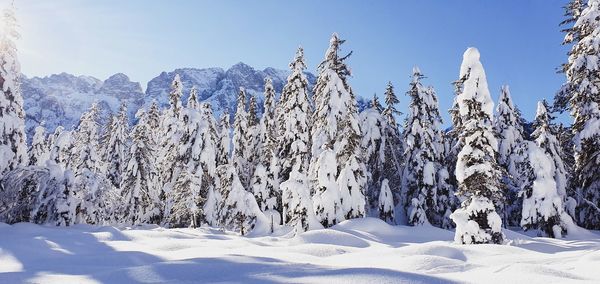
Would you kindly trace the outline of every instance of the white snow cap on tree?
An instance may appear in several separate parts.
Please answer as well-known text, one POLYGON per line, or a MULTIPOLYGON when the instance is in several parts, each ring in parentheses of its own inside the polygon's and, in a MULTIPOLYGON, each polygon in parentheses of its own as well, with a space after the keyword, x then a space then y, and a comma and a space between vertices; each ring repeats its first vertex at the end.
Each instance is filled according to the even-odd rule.
POLYGON ((553 162, 544 150, 539 147, 533 142, 529 141, 525 141, 518 149, 522 158, 518 161, 519 165, 520 174, 526 177, 527 181, 523 185, 523 189, 521 193, 523 199, 521 225, 525 230, 536 229, 544 236, 559 238, 563 236, 569 230, 573 229, 574 225, 572 219, 564 210, 563 198, 558 192, 557 185, 554 179, 555 171, 553 162))
POLYGON ((341 198, 339 189, 335 179, 338 167, 335 154, 331 149, 327 148, 319 156, 315 169, 316 171, 317 180, 313 182, 315 186, 315 193, 313 197, 313 204, 316 216, 320 223, 326 227, 330 227, 344 220, 344 216, 341 207, 341 198))
POLYGON ((0 86, 1 91, 0 96, 0 132, 0 176, 7 171, 14 169, 22 165, 27 165, 28 158, 26 140, 24 128, 25 120, 24 122, 25 114, 23 108, 23 99, 21 92, 19 79, 21 75, 20 65, 17 58, 17 49, 14 42, 20 37, 16 29, 18 26, 14 12, 14 7, 3 10, 3 19, 4 29, 0 37, 0 82, 2 82, 0 86))
POLYGON ((480 243, 503 243, 503 235, 501 231, 502 220, 495 210, 494 201, 501 200, 500 181, 500 170, 496 162, 497 148, 497 143, 492 126, 493 104, 487 85, 485 73, 482 65, 479 60, 479 51, 474 48, 469 48, 464 54, 460 73, 460 77, 464 84, 462 91, 457 98, 458 108, 463 125, 463 129, 459 136, 462 148, 458 155, 456 170, 456 177, 459 185, 458 193, 464 200, 459 208, 450 216, 456 225, 455 241, 463 244, 480 243))
POLYGON ((29 157, 29 164, 31 165, 42 166, 46 164, 46 162, 50 157, 50 146, 46 137, 46 130, 44 126, 46 123, 42 122, 35 128, 31 147, 29 151, 30 156, 29 157))
POLYGON ((389 181, 385 178, 381 183, 381 188, 378 201, 379 207, 379 218, 391 224, 395 224, 395 217, 394 219, 395 214, 394 209, 395 208, 392 194, 391 190, 389 186, 389 181))

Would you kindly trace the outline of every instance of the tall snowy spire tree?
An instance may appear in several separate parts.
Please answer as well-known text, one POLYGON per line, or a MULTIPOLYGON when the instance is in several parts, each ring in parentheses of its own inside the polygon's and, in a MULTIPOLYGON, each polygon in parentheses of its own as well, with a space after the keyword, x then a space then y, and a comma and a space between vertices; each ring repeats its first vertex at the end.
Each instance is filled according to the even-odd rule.
POLYGON ((518 155, 517 149, 524 139, 523 121, 520 111, 513 103, 508 86, 503 86, 496 111, 494 126, 498 142, 498 164, 504 169, 503 182, 507 187, 505 195, 506 201, 496 205, 502 209, 506 225, 515 226, 519 226, 522 200, 518 195, 521 185, 520 176, 514 163, 518 155))
POLYGON ((366 199, 363 191, 366 183, 366 168, 363 161, 363 155, 360 143, 362 133, 359 127, 356 98, 346 79, 351 73, 345 61, 352 53, 342 57, 338 54, 344 41, 334 33, 330 40, 330 45, 325 55, 325 59, 321 62, 318 68, 319 74, 314 90, 315 105, 316 109, 313 115, 312 144, 311 179, 314 183, 317 179, 315 169, 321 152, 325 150, 327 145, 331 145, 336 157, 338 166, 337 177, 337 183, 340 191, 341 205, 344 217, 348 219, 365 216, 366 199))
POLYGON ((404 129, 405 153, 404 159, 406 163, 403 169, 403 191, 406 195, 405 205, 408 223, 412 225, 434 224, 438 226, 443 226, 445 215, 451 201, 450 192, 445 184, 445 178, 439 178, 439 173, 446 171, 442 161, 444 148, 440 128, 441 120, 434 89, 422 86, 421 79, 425 77, 416 66, 413 70, 413 78, 407 95, 411 98, 408 115, 404 129))
POLYGON ((8 171, 12 170, 21 165, 26 165, 28 161, 26 139, 24 128, 25 113, 23 109, 23 98, 21 94, 20 83, 21 71, 17 56, 17 50, 15 42, 20 37, 17 31, 18 26, 13 7, 3 10, 3 23, 4 29, 0 37, 0 84, 1 88, 0 101, 0 177, 8 171))
POLYGON ((233 133, 233 138, 232 161, 233 165, 236 169, 237 174, 242 185, 246 189, 248 188, 250 173, 250 167, 247 159, 248 151, 248 143, 247 139, 248 125, 248 114, 246 110, 246 93, 244 88, 240 88, 237 100, 237 106, 234 118, 233 133))
MULTIPOLYGON (((379 205, 379 192, 382 187, 381 182, 384 178, 383 174, 384 170, 386 143, 386 135, 385 135, 387 124, 383 116, 380 111, 381 107, 376 99, 377 97, 375 96, 369 108, 360 113, 360 126, 363 133, 361 141, 361 146, 364 152, 367 169, 367 177, 366 194, 368 203, 367 211, 375 212, 379 205)), ((368 214, 372 216, 377 214, 368 214)))
POLYGON ((217 159, 217 165, 224 165, 229 163, 230 149, 230 118, 229 113, 226 109, 221 115, 219 122, 218 142, 217 159))
POLYGON ((457 97, 457 106, 463 125, 459 137, 463 146, 459 153, 456 168, 456 178, 459 185, 457 194, 464 200, 459 208, 450 216, 456 224, 455 241, 462 244, 483 243, 492 243, 499 244, 503 242, 503 235, 501 231, 502 222, 501 218, 496 212, 494 202, 502 198, 500 186, 501 171, 496 161, 497 149, 498 145, 493 130, 493 105, 487 84, 485 72, 481 63, 479 51, 475 48, 468 48, 463 55, 463 60, 460 70, 460 77, 463 84, 462 91, 457 97))
POLYGON ((134 127, 131 134, 132 143, 128 153, 126 164, 124 166, 123 178, 120 187, 124 205, 123 209, 121 209, 121 220, 126 223, 133 224, 137 224, 152 223, 157 224, 161 221, 160 180, 156 165, 156 146, 155 142, 152 138, 152 130, 149 125, 148 116, 143 110, 139 110, 136 115, 138 122, 134 127))
POLYGON ((200 105, 198 95, 198 91, 196 87, 194 85, 190 91, 190 94, 188 98, 187 104, 187 108, 191 109, 198 110, 200 109, 200 105))
MULTIPOLYGON (((265 91, 264 112, 259 124, 258 140, 257 147, 257 165, 251 183, 255 197, 259 206, 263 212, 272 211, 279 212, 277 215, 281 214, 281 195, 279 189, 277 161, 277 135, 275 106, 275 92, 271 78, 265 78, 265 91)), ((278 216, 279 221, 282 218, 278 216)))
POLYGON ((320 226, 316 220, 311 198, 307 176, 308 171, 310 136, 310 124, 311 106, 308 95, 308 81, 304 72, 306 68, 303 49, 299 47, 293 60, 289 65, 291 72, 283 89, 281 97, 276 111, 278 128, 278 139, 279 177, 282 182, 280 186, 282 197, 282 223, 293 226, 300 232, 315 228, 315 224, 320 226))
POLYGON ((401 196, 401 186, 402 154, 402 141, 399 126, 397 122, 396 117, 403 114, 395 108, 399 101, 394 91, 394 88, 391 82, 388 82, 385 92, 385 102, 386 106, 382 113, 386 123, 384 134, 384 139, 385 143, 384 148, 384 158, 385 156, 382 178, 388 179, 388 186, 392 193, 393 201, 397 202, 401 196))
POLYGON ((563 67, 567 77, 566 89, 568 96, 568 108, 575 119, 572 128, 574 135, 575 157, 575 169, 573 179, 573 183, 578 192, 578 222, 581 226, 591 229, 600 229, 600 158, 600 108, 600 74, 597 69, 600 63, 600 47, 597 42, 600 37, 600 0, 589 0, 578 16, 577 8, 572 9, 574 22, 573 28, 567 30, 566 43, 573 43, 569 56, 568 61, 563 67))
POLYGON ((568 197, 567 192, 568 182, 568 174, 566 166, 563 160, 564 154, 561 146, 554 132, 552 121, 553 117, 549 114, 546 100, 538 102, 535 120, 533 124, 534 130, 532 137, 539 148, 540 147, 550 159, 552 163, 551 167, 556 186, 557 193, 561 198, 563 202, 568 209, 569 214, 574 215, 574 209, 576 202, 572 197, 568 197))
POLYGON ((103 160, 106 165, 106 177, 112 184, 114 186, 118 188, 122 181, 122 173, 125 171, 128 146, 128 136, 129 130, 126 104, 122 102, 118 113, 112 117, 106 131, 103 136, 102 141, 102 152, 103 160))

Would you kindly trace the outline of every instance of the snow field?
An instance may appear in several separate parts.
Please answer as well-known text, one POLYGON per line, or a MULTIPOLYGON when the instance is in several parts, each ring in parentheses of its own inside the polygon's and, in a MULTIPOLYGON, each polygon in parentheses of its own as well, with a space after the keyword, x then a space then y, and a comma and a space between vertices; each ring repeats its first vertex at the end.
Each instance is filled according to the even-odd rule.
POLYGON ((281 228, 272 236, 242 237, 236 234, 206 227, 195 229, 166 229, 155 226, 124 228, 79 225, 67 228, 42 226, 25 223, 12 225, 0 224, 0 283, 28 282, 33 283, 209 283, 216 282, 239 283, 458 283, 599 283, 600 277, 597 267, 600 263, 600 235, 583 230, 570 234, 567 239, 534 238, 512 231, 504 231, 508 240, 506 245, 460 245, 452 242, 453 232, 429 226, 414 227, 392 226, 373 218, 347 220, 329 229, 314 230, 292 237, 289 228, 281 228))

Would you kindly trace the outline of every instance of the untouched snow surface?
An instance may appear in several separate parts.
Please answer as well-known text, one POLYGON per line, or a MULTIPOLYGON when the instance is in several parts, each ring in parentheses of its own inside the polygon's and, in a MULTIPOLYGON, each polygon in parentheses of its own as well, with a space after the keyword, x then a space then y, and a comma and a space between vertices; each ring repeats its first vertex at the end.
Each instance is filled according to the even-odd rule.
POLYGON ((10 225, 0 223, 0 283, 32 282, 37 283, 204 283, 208 282, 279 283, 440 283, 452 282, 555 283, 600 283, 600 235, 582 230, 563 239, 534 238, 511 231, 504 231, 508 240, 507 245, 460 245, 452 243, 453 232, 430 227, 391 226, 377 219, 368 218, 346 221, 329 229, 310 231, 291 238, 283 228, 273 236, 261 237, 245 237, 211 228, 187 229, 166 229, 152 226, 120 229, 113 227, 76 226, 70 228, 41 226, 25 223, 10 225))

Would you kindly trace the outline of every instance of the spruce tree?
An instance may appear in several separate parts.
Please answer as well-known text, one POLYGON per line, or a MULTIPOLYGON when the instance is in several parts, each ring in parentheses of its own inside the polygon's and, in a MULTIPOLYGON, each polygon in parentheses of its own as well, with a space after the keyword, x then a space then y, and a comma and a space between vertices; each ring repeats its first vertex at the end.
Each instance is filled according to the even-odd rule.
POLYGON ((248 151, 248 140, 247 142, 248 134, 248 114, 246 110, 246 93, 244 88, 240 88, 237 100, 237 105, 236 112, 234 117, 233 134, 232 162, 234 167, 236 168, 237 174, 243 187, 248 188, 250 172, 250 166, 247 159, 248 151))
POLYGON ((270 78, 265 78, 265 91, 264 112, 259 124, 257 157, 257 165, 251 183, 254 195, 260 208, 263 212, 270 211, 278 212, 277 220, 281 220, 281 195, 279 189, 277 150, 277 135, 275 107, 275 91, 270 78))
POLYGON ((507 187, 505 194, 505 201, 497 205, 498 209, 503 212, 505 225, 510 226, 518 226, 520 222, 521 206, 522 199, 517 196, 521 188, 522 182, 516 168, 514 162, 518 155, 516 152, 518 147, 523 141, 524 132, 523 127, 524 121, 519 110, 513 103, 508 86, 503 86, 496 110, 494 125, 495 130, 498 141, 498 164, 502 167, 504 172, 502 181, 507 187))
POLYGON ((402 156, 402 149, 403 145, 399 126, 397 122, 396 117, 403 114, 395 108, 399 101, 394 91, 394 88, 391 82, 388 82, 385 92, 385 102, 386 106, 382 113, 386 123, 384 134, 384 155, 385 159, 382 174, 382 178, 388 179, 389 186, 392 193, 395 204, 401 199, 401 186, 402 156))
POLYGON ((403 169, 403 191, 406 197, 405 206, 408 223, 412 225, 420 225, 434 223, 440 227, 445 210, 438 210, 438 171, 440 167, 442 148, 437 140, 439 135, 438 125, 439 115, 437 108, 437 100, 432 89, 425 88, 420 81, 425 77, 418 68, 414 68, 412 79, 407 95, 411 98, 408 115, 404 127, 405 131, 403 135, 405 143, 404 147, 406 164, 403 169))
POLYGON ((106 176, 113 186, 118 188, 122 181, 122 174, 125 169, 127 156, 127 152, 129 145, 128 137, 129 129, 126 104, 122 102, 118 113, 111 118, 110 123, 102 138, 102 159, 106 166, 106 176))
POLYGON ((187 108, 190 109, 198 110, 200 109, 200 105, 198 97, 198 92, 196 87, 194 85, 190 91, 190 94, 188 98, 187 104, 187 108))
POLYGON ((0 100, 0 177, 5 173, 22 165, 27 165, 28 161, 26 139, 24 128, 25 120, 25 113, 23 107, 23 98, 21 94, 20 83, 21 71, 17 56, 17 50, 15 42, 20 36, 17 31, 18 26, 13 7, 3 10, 3 19, 4 29, 0 38, 0 85, 1 89, 0 100))
POLYGON ((278 147, 279 171, 278 176, 282 182, 288 180, 295 162, 299 162, 298 171, 306 175, 308 174, 308 165, 310 158, 309 150, 310 140, 310 117, 312 112, 311 105, 308 95, 308 81, 304 72, 306 68, 303 49, 299 46, 294 59, 289 65, 291 72, 283 89, 276 113, 278 129, 278 138, 277 143, 278 147))
POLYGON ((378 203, 380 194, 381 182, 383 178, 384 166, 386 158, 385 152, 386 148, 386 138, 385 134, 387 126, 386 120, 382 115, 380 111, 380 106, 375 99, 372 102, 371 107, 363 111, 359 116, 361 129, 363 133, 361 141, 361 146, 364 152, 367 170, 367 178, 366 193, 368 204, 367 211, 371 211, 375 212, 379 205, 378 203))
POLYGON ((64 130, 63 126, 58 126, 55 130, 50 141, 50 154, 49 159, 59 165, 64 169, 68 168, 68 167, 72 162, 71 155, 72 157, 73 137, 72 132, 64 130))
MULTIPOLYGON (((366 204, 364 189, 366 182, 366 168, 363 161, 363 155, 360 143, 362 134, 358 122, 358 114, 355 96, 347 81, 350 71, 345 61, 351 54, 340 57, 338 54, 344 41, 339 38, 337 34, 333 34, 325 58, 318 67, 319 75, 314 90, 315 104, 316 108, 312 118, 313 126, 311 131, 312 141, 311 181, 317 180, 315 168, 319 156, 324 149, 323 145, 331 145, 336 156, 338 166, 337 175, 337 182, 340 192, 341 202, 340 202, 344 217, 348 219, 364 217, 366 204)), ((314 191, 314 186, 310 191, 314 191)))
POLYGON ((379 218, 384 221, 390 224, 395 224, 395 206, 392 193, 389 185, 389 181, 385 178, 381 183, 380 195, 378 200, 379 212, 379 218))
MULTIPOLYGON (((172 205, 167 198, 179 174, 176 170, 176 166, 179 156, 179 148, 182 138, 185 133, 183 118, 181 114, 183 109, 181 100, 182 94, 182 85, 180 77, 177 73, 171 85, 171 90, 169 94, 169 102, 170 106, 161 114, 161 120, 159 128, 159 135, 157 135, 157 140, 160 144, 159 149, 159 158, 157 162, 159 166, 161 178, 163 184, 160 197, 163 205, 164 219, 165 223, 168 220, 172 205)), ((149 112, 149 117, 151 117, 152 109, 149 112)), ((149 120, 151 126, 153 122, 149 120)))
POLYGON ((315 186, 315 193, 313 197, 313 204, 317 220, 325 227, 330 227, 344 220, 345 217, 341 207, 341 198, 339 189, 336 183, 336 175, 338 166, 336 159, 336 155, 331 148, 326 145, 323 145, 327 148, 319 155, 315 168, 317 180, 314 182, 315 186))
POLYGON ((294 227, 298 233, 320 226, 315 217, 308 180, 308 171, 310 156, 309 152, 310 138, 310 125, 311 105, 308 95, 308 81, 304 72, 306 68, 303 49, 299 47, 293 60, 289 65, 291 72, 284 87, 276 112, 278 129, 278 141, 279 177, 282 182, 280 186, 282 197, 282 223, 294 227))
POLYGON ((555 166, 550 156, 541 148, 533 142, 529 141, 524 141, 517 150, 520 156, 515 161, 519 173, 524 181, 522 187, 521 196, 523 197, 521 218, 520 225, 526 230, 538 230, 538 235, 559 238, 566 234, 568 229, 573 227, 573 221, 569 215, 565 212, 563 203, 564 199, 559 192, 555 179, 557 174, 555 166))
POLYGON ((120 212, 122 222, 130 224, 137 224, 152 223, 157 224, 161 221, 160 178, 156 164, 157 145, 152 138, 152 130, 149 125, 148 116, 143 110, 139 110, 136 115, 138 122, 133 128, 131 135, 131 146, 129 150, 120 186, 123 203, 123 207, 120 212))
POLYGON ((566 42, 573 44, 569 54, 568 62, 562 67, 567 76, 568 107, 574 119, 572 127, 574 135, 575 157, 575 165, 573 182, 578 192, 578 223, 582 226, 589 229, 600 229, 600 158, 600 129, 600 74, 596 68, 600 62, 600 46, 596 43, 600 35, 600 0, 589 0, 579 15, 573 14, 577 17, 572 27, 567 34, 566 42))
POLYGON ((218 144, 217 161, 217 165, 224 165, 229 163, 230 149, 230 145, 231 141, 230 136, 230 120, 229 113, 226 111, 222 113, 222 114, 219 120, 218 144))
POLYGON ((457 104, 462 123, 462 131, 459 136, 460 142, 463 146, 459 153, 456 168, 456 178, 459 185, 457 194, 464 200, 460 208, 454 211, 451 216, 456 225, 455 241, 462 244, 483 243, 492 243, 499 244, 503 242, 503 235, 501 231, 502 221, 495 208, 494 203, 502 198, 500 186, 501 171, 496 161, 497 149, 498 145, 493 130, 493 105, 487 85, 486 75, 481 63, 479 51, 475 48, 468 48, 464 54, 460 72, 460 77, 463 84, 462 91, 457 97, 457 104))
POLYGON ((101 173, 102 163, 100 158, 99 145, 99 124, 98 122, 100 110, 97 103, 93 103, 89 110, 82 114, 79 124, 74 135, 72 158, 73 160, 70 166, 73 169, 75 180, 74 180, 76 191, 72 193, 74 197, 72 200, 77 203, 76 208, 76 216, 75 223, 102 224, 106 219, 112 217, 107 215, 110 210, 110 206, 117 206, 110 199, 111 191, 110 186, 101 173))
POLYGON ((31 146, 29 152, 29 165, 42 166, 46 164, 46 162, 50 157, 50 146, 47 139, 46 134, 45 123, 43 122, 35 128, 31 146))
POLYGON ((563 160, 564 155, 562 147, 555 134, 555 128, 552 122, 553 118, 548 111, 548 106, 545 100, 538 102, 536 116, 533 124, 534 130, 532 137, 537 145, 548 157, 552 163, 551 168, 553 177, 555 181, 557 194, 561 197, 562 201, 565 205, 570 207, 570 214, 573 215, 574 207, 576 202, 573 198, 568 196, 567 191, 569 180, 568 181, 569 176, 566 165, 563 160))
POLYGON ((244 155, 246 161, 248 166, 246 180, 248 183, 244 185, 246 186, 247 190, 251 191, 251 180, 254 173, 255 169, 259 162, 258 151, 260 147, 260 122, 258 116, 258 108, 256 96, 251 95, 248 102, 247 125, 247 129, 245 133, 245 139, 247 144, 244 155))

